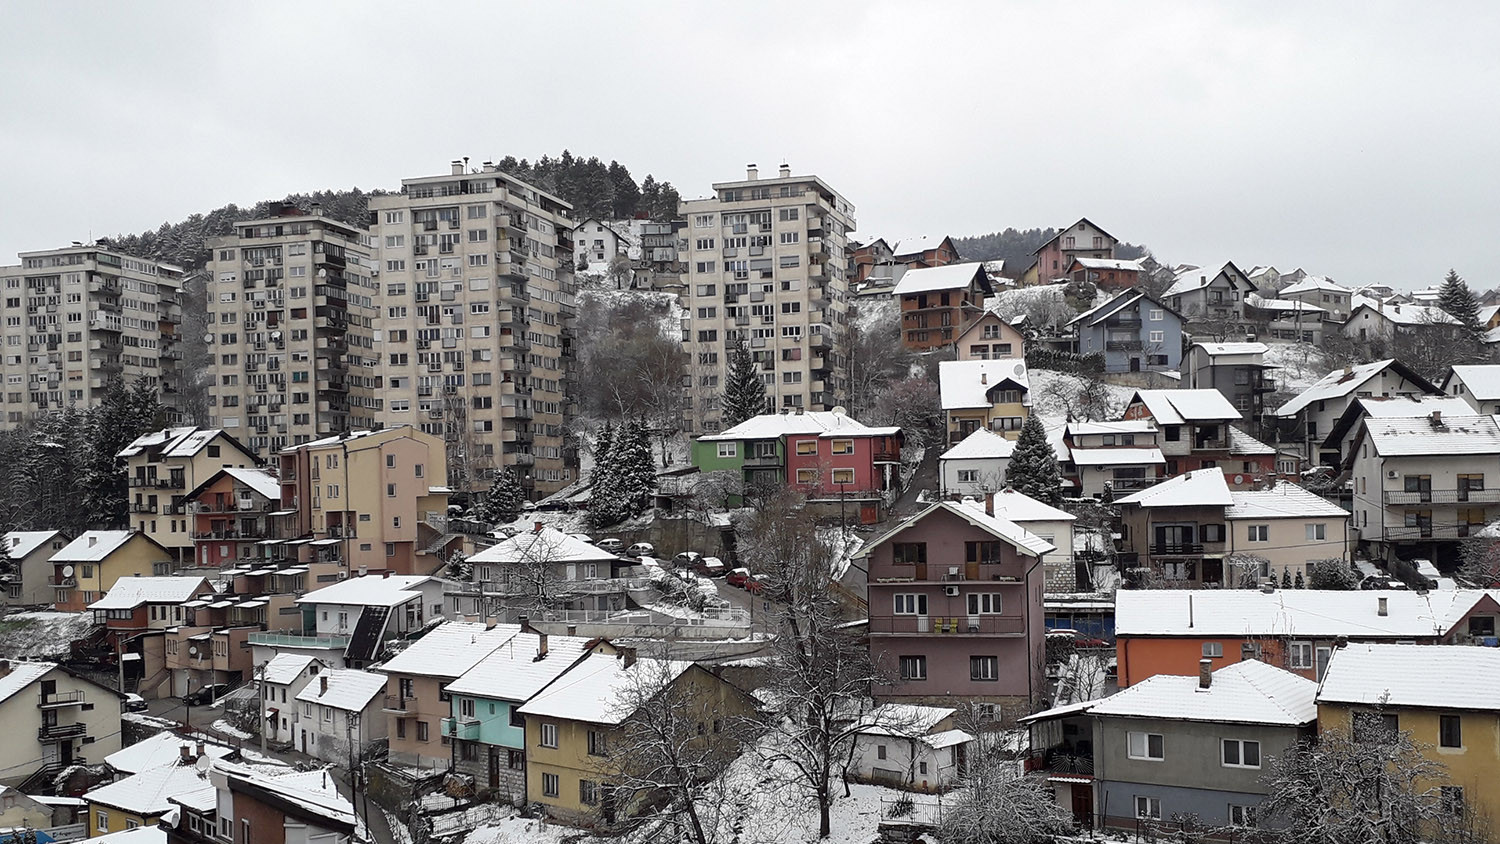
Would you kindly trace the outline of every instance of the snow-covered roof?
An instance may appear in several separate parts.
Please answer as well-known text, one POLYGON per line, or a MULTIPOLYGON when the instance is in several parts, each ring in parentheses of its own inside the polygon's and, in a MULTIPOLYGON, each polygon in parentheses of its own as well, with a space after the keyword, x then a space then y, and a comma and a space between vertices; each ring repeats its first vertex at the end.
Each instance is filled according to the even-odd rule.
POLYGON ((1214 389, 1178 389, 1172 390, 1149 389, 1137 391, 1129 404, 1141 401, 1159 425, 1178 425, 1195 422, 1219 422, 1240 419, 1242 415, 1222 393, 1214 389))
MULTIPOLYGON (((346 432, 297 445, 290 446, 282 450, 283 454, 311 448, 318 448, 363 438, 392 429, 370 429, 368 430, 358 430, 346 432)), ((411 427, 409 426, 397 426, 401 427, 411 427)))
POLYGON ((1323 276, 1307 276, 1301 280, 1285 287, 1279 291, 1279 295, 1306 293, 1314 292, 1353 293, 1351 289, 1338 284, 1323 276))
POLYGON ((1204 350, 1205 353, 1211 356, 1230 355, 1245 355, 1264 354, 1269 351, 1269 347, 1264 343, 1256 342, 1198 342, 1193 344, 1204 350))
POLYGON ((1424 595, 1407 590, 1353 591, 1295 589, 1266 592, 1248 589, 1218 590, 1120 590, 1116 595, 1116 635, 1149 636, 1301 636, 1323 638, 1346 636, 1356 639, 1433 637, 1442 635, 1485 594, 1482 590, 1431 591, 1424 595), (1379 615, 1380 600, 1386 601, 1387 615, 1379 615))
POLYGON ((939 364, 939 385, 942 409, 949 410, 990 407, 992 403, 986 394, 1005 382, 1012 382, 1023 392, 1029 392, 1029 378, 1024 358, 998 358, 985 360, 944 361, 939 364))
POLYGON ((145 816, 158 816, 173 808, 168 798, 180 793, 201 789, 208 781, 205 775, 197 770, 195 765, 177 763, 148 769, 87 792, 84 797, 90 802, 145 816))
POLYGON ((513 701, 524 701, 530 699, 565 671, 584 655, 591 640, 582 637, 549 635, 547 656, 539 660, 539 635, 518 632, 504 643, 490 651, 485 657, 457 679, 447 684, 446 689, 451 694, 462 694, 513 701))
POLYGON ((1212 671, 1209 688, 1201 688, 1198 676, 1155 675, 1094 703, 1088 712, 1095 717, 1122 716, 1208 722, 1300 726, 1316 720, 1318 683, 1257 660, 1246 660, 1212 671))
POLYGON ((861 717, 856 728, 858 732, 875 735, 915 736, 930 733, 945 720, 952 717, 957 712, 955 708, 898 703, 887 703, 876 707, 861 717))
POLYGON ((422 593, 415 588, 434 579, 425 575, 395 575, 368 574, 358 577, 350 578, 310 592, 297 599, 296 604, 329 604, 394 607, 421 597, 422 593))
POLYGON ((1338 506, 1292 483, 1281 483, 1270 489, 1260 490, 1238 490, 1229 492, 1233 502, 1225 511, 1225 519, 1298 518, 1311 518, 1320 517, 1347 518, 1350 514, 1338 506))
POLYGON ((324 705, 347 711, 356 712, 362 711, 376 695, 384 694, 387 679, 385 675, 353 669, 330 669, 321 672, 295 696, 297 701, 324 705))
MULTIPOLYGON (((1189 268, 1181 270, 1177 273, 1172 284, 1161 295, 1166 298, 1206 288, 1220 275, 1228 272, 1228 268, 1233 267, 1237 273, 1239 269, 1230 262, 1225 262, 1220 264, 1189 268)), ((1235 277, 1233 273, 1229 273, 1231 280, 1235 277)))
POLYGON ((1166 460, 1162 451, 1156 447, 1145 448, 1125 446, 1093 447, 1081 447, 1075 444, 1071 450, 1070 459, 1077 466, 1120 466, 1165 464, 1166 460))
POLYGON ((1335 650, 1329 663, 1317 698, 1319 702, 1490 711, 1500 711, 1500 649, 1477 647, 1408 645, 1376 643, 1352 643, 1335 650))
POLYGON ((671 682, 693 666, 692 662, 641 658, 628 667, 623 656, 597 653, 588 656, 533 697, 518 709, 522 714, 603 724, 618 724, 635 712, 639 700, 633 692, 639 682, 643 691, 671 682))
POLYGON ((1245 301, 1248 306, 1265 310, 1280 311, 1310 315, 1327 312, 1322 307, 1299 300, 1293 300, 1264 297, 1257 294, 1247 294, 1245 301))
MULTIPOLYGON (((1437 306, 1408 304, 1387 304, 1382 307, 1363 304, 1354 311, 1364 309, 1383 317, 1398 325, 1411 326, 1446 324, 1458 324, 1458 320, 1437 306)), ((1351 314, 1351 320, 1355 317, 1351 314)))
MULTIPOLYGON (((1007 488, 993 494, 993 506, 996 517, 1020 524, 1032 522, 1076 521, 1075 516, 1024 494, 1014 489, 1007 488)), ((982 500, 967 498, 960 503, 964 506, 976 509, 980 512, 985 512, 987 504, 982 500)))
POLYGON ((1353 366, 1331 372, 1296 396, 1289 400, 1276 410, 1276 415, 1285 417, 1294 415, 1315 402, 1344 397, 1354 392, 1366 382, 1394 363, 1393 358, 1353 366))
POLYGON ((344 826, 358 828, 359 822, 352 803, 338 792, 336 782, 328 770, 294 771, 282 774, 269 775, 245 766, 220 761, 214 763, 214 769, 224 772, 228 779, 270 792, 284 800, 291 802, 304 811, 344 826))
POLYGON ((988 277, 981 262, 971 262, 932 267, 915 268, 907 270, 892 290, 893 296, 899 296, 930 292, 965 289, 977 279, 982 280, 982 285, 988 290, 988 277))
POLYGON ((0 548, 4 549, 11 560, 22 560, 61 532, 56 530, 40 530, 38 531, 11 531, 4 534, 0 539, 0 548))
POLYGON ((1100 322, 1128 307, 1142 300, 1146 300, 1166 309, 1171 310, 1155 300, 1136 290, 1126 290, 1101 304, 1082 313, 1068 322, 1068 327, 1081 324, 1091 326, 1100 322))
POLYGON ((262 675, 264 682, 272 684, 283 685, 294 682, 316 659, 312 656, 288 652, 282 652, 277 654, 268 661, 263 669, 262 675))
POLYGON ((974 741, 974 736, 961 729, 955 728, 925 735, 920 738, 921 742, 934 749, 941 749, 974 741))
POLYGON ((855 556, 866 557, 875 547, 938 510, 945 510, 1005 541, 1016 549, 1035 557, 1040 557, 1055 550, 1052 544, 1029 532, 1022 526, 1005 518, 986 514, 983 506, 975 507, 952 501, 939 501, 898 524, 863 546, 855 556))
POLYGON ((379 667, 388 674, 405 674, 454 678, 460 677, 494 650, 520 631, 519 624, 500 624, 487 628, 485 623, 448 621, 437 626, 379 667))
MULTIPOLYGON (((1221 468, 1213 467, 1191 471, 1171 478, 1148 488, 1117 499, 1118 504, 1133 504, 1144 507, 1232 506, 1233 501, 1221 468)), ((1075 463, 1078 454, 1075 450, 1075 463)))
POLYGON ((1230 454, 1239 456, 1268 455, 1277 453, 1275 448, 1234 427, 1230 426, 1228 430, 1228 450, 1230 454))
POLYGON ((1074 261, 1080 266, 1087 269, 1109 269, 1139 272, 1144 268, 1139 260, 1108 259, 1083 257, 1075 257, 1074 261))
POLYGON ((1087 420, 1067 422, 1066 427, 1067 435, 1072 436, 1104 435, 1115 434, 1155 434, 1157 430, 1154 422, 1148 418, 1138 420, 1094 421, 1087 420))
POLYGON ((1015 442, 986 428, 977 428, 976 430, 941 455, 940 460, 977 459, 1010 458, 1014 452, 1015 442))
POLYGON ((1486 365, 1453 365, 1444 383, 1445 388, 1453 378, 1459 379, 1471 396, 1480 401, 1500 400, 1500 365, 1490 364, 1486 365))
POLYGON ((945 235, 920 235, 893 240, 888 243, 894 256, 901 256, 917 254, 940 248, 943 242, 949 238, 945 235))
POLYGON ((789 435, 805 435, 874 436, 889 435, 900 430, 892 428, 874 428, 867 426, 844 413, 835 410, 798 413, 783 413, 761 414, 717 434, 703 435, 697 439, 706 441, 753 440, 777 439, 789 435))
POLYGON ((201 589, 208 585, 204 577, 178 576, 135 576, 119 578, 103 597, 88 606, 89 610, 118 610, 133 609, 147 603, 180 604, 189 600, 201 589))
POLYGON ((0 677, 0 702, 7 700, 12 696, 28 687, 34 682, 40 679, 53 669, 58 667, 55 663, 39 662, 11 661, 9 672, 0 677))
MULTIPOLYGON (((187 438, 200 429, 191 426, 164 429, 147 433, 138 437, 118 453, 117 456, 127 458, 153 448, 161 448, 165 457, 179 448, 187 438)), ((216 433, 218 429, 210 429, 216 433)))
POLYGON ((528 562, 533 563, 553 563, 608 562, 619 560, 618 556, 545 524, 540 531, 529 531, 521 532, 475 554, 470 559, 470 563, 486 563, 509 564, 528 562))
POLYGON ((52 562, 99 562, 127 543, 137 532, 130 530, 92 530, 82 534, 56 553, 50 558, 52 562))
POLYGON ((1500 428, 1494 416, 1484 415, 1442 416, 1439 420, 1428 417, 1409 417, 1367 418, 1364 423, 1364 435, 1381 457, 1480 454, 1500 454, 1500 428))
POLYGON ((268 499, 280 501, 280 481, 267 470, 227 467, 223 471, 261 496, 268 499))
MULTIPOLYGON (((176 765, 181 758, 181 747, 196 745, 200 738, 184 738, 170 731, 165 731, 151 736, 104 757, 104 761, 116 771, 128 775, 169 765, 176 765)), ((234 747, 204 741, 204 753, 211 758, 223 758, 236 752, 234 747)))
POLYGON ((86 840, 93 844, 166 844, 168 837, 166 829, 158 824, 146 824, 146 825, 123 829, 119 831, 95 836, 86 840))

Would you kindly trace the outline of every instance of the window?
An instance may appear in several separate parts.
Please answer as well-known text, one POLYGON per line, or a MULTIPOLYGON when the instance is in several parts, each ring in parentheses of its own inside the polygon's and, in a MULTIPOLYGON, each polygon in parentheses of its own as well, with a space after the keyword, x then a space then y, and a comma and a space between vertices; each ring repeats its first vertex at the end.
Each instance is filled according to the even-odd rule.
POLYGON ((1160 819, 1161 815, 1160 798, 1141 796, 1134 797, 1135 809, 1135 817, 1143 819, 1160 819))
POLYGON ((1165 331, 1151 331, 1149 334, 1149 342, 1154 343, 1163 343, 1165 340, 1165 331))
POLYGON ((543 722, 540 726, 540 746, 550 748, 558 748, 558 729, 556 724, 543 722))
POLYGON ((1385 742, 1391 740, 1399 730, 1399 720, 1397 714, 1372 711, 1354 712, 1352 727, 1353 736, 1356 741, 1366 741, 1385 742))
POLYGON ((579 798, 581 803, 585 805, 596 805, 598 801, 598 786, 596 782, 585 780, 579 780, 579 798))
POLYGON ((926 543, 893 543, 893 562, 897 564, 914 564, 919 563, 923 564, 927 563, 926 543))
POLYGON ((1314 524, 1305 524, 1305 538, 1309 541, 1316 541, 1327 540, 1326 531, 1327 527, 1326 523, 1318 523, 1314 524))
POLYGON ((894 596, 894 613, 898 615, 927 615, 928 609, 928 595, 921 593, 898 593, 894 596))
POLYGON ((852 439, 834 439, 832 442, 832 454, 850 454, 854 453, 854 444, 852 439))
POLYGON ((102 833, 108 831, 108 812, 103 810, 96 811, 96 829, 102 833))
POLYGON ((1128 745, 1128 756, 1133 759, 1160 760, 1164 759, 1163 735, 1136 731, 1132 731, 1127 733, 1128 745))
POLYGON ((1260 768, 1260 749, 1258 741, 1223 739, 1222 744, 1222 753, 1221 760, 1224 767, 1260 768))
POLYGON ((717 444, 717 456, 722 459, 736 457, 738 453, 738 444, 735 442, 721 442, 717 444))
POLYGON ((429 740, 429 724, 425 721, 416 721, 416 740, 420 742, 425 742, 429 740))
POLYGON ((899 661, 900 677, 904 681, 926 680, 926 656, 900 656, 899 661))
POLYGON ((883 760, 887 759, 887 745, 882 744, 877 746, 877 760, 883 760))
POLYGON ((555 798, 559 796, 560 792, 560 780, 559 775, 555 774, 544 773, 542 776, 543 788, 543 796, 548 797, 555 798))
POLYGON ((1462 737, 1461 716, 1457 715, 1440 715, 1440 747, 1459 748, 1463 747, 1462 737))
POLYGON ((406 738, 406 719, 396 719, 397 735, 398 740, 406 738))
POLYGON ((606 741, 605 736, 602 732, 590 729, 587 733, 587 751, 589 755, 596 756, 606 756, 606 741))
POLYGON ((998 656, 970 656, 970 677, 972 681, 993 681, 998 679, 998 656))
POLYGON ((817 444, 816 440, 806 439, 797 441, 795 447, 797 455, 813 455, 817 453, 817 444))
POLYGON ((835 485, 841 485, 853 484, 855 481, 855 471, 850 467, 849 469, 833 469, 831 473, 831 482, 835 485))
POLYGON ((817 477, 817 470, 809 468, 798 468, 796 476, 797 483, 802 484, 811 484, 816 483, 817 477))
POLYGON ((1202 645, 1201 653, 1204 658, 1219 658, 1223 656, 1222 643, 1216 642, 1207 642, 1202 645))
POLYGON ((957 479, 959 483, 977 483, 979 479, 979 470, 975 469, 959 469, 957 472, 957 479))
POLYGON ((1312 643, 1307 641, 1293 641, 1288 644, 1289 667, 1294 670, 1314 668, 1314 649, 1312 643))
POLYGON ((1237 827, 1256 827, 1256 807, 1231 804, 1228 808, 1229 825, 1237 827))
POLYGON ((997 541, 965 541, 965 561, 971 563, 1001 563, 1001 543, 997 541))
POLYGON ((967 597, 968 615, 1001 614, 1001 593, 969 593, 967 597))
POLYGON ((1250 542, 1267 542, 1268 538, 1269 526, 1264 524, 1259 525, 1247 525, 1247 540, 1250 542))

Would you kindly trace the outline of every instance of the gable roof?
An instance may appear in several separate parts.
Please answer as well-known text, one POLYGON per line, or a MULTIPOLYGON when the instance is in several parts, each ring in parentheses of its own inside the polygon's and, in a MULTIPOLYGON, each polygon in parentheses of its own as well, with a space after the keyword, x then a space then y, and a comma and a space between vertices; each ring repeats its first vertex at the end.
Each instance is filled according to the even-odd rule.
POLYGON ((976 282, 987 293, 992 293, 993 289, 982 262, 968 262, 932 267, 913 268, 906 271, 892 290, 893 295, 899 296, 937 291, 966 289, 976 282))
POLYGON ((164 429, 141 435, 119 452, 116 457, 128 458, 152 450, 158 452, 159 459, 174 458, 189 458, 195 456, 217 437, 222 436, 249 458, 258 462, 257 458, 231 435, 221 429, 188 426, 164 429))
POLYGON ((347 711, 361 712, 374 697, 383 693, 387 684, 387 675, 353 669, 334 668, 321 672, 298 693, 295 699, 300 702, 320 704, 347 711))
MULTIPOLYGON (((1231 506, 1233 501, 1221 468, 1212 467, 1188 472, 1116 500, 1117 504, 1132 504, 1144 507, 1209 506, 1231 506)), ((1079 453, 1075 449, 1075 462, 1079 453)))
POLYGON ((942 361, 939 365, 939 385, 941 405, 944 410, 991 407, 989 392, 1010 381, 1027 394, 1022 403, 1029 403, 1029 374, 1023 358, 999 358, 986 360, 942 361))
POLYGON ((1203 349, 1204 353, 1212 357, 1222 355, 1237 355, 1264 354, 1269 351, 1269 346, 1260 342, 1194 342, 1191 346, 1203 349))
POLYGON ((202 788, 209 780, 192 765, 173 763, 155 768, 147 769, 117 781, 102 786, 84 794, 86 800, 139 815, 159 816, 172 808, 169 797, 202 788))
POLYGON ((219 761, 213 764, 214 770, 224 772, 230 792, 245 792, 253 799, 264 801, 267 796, 273 801, 272 805, 321 826, 333 825, 336 830, 357 831, 361 825, 351 802, 339 793, 328 770, 294 771, 271 775, 240 765, 219 761))
POLYGON ((1226 426, 1228 434, 1228 452, 1232 455, 1248 456, 1276 454, 1275 448, 1232 426, 1226 426))
MULTIPOLYGON (((959 332, 954 341, 956 347, 960 347, 968 335, 975 330, 990 317, 993 317, 997 324, 1005 326, 1001 333, 1009 332, 1024 345, 1025 341, 1025 336, 1019 327, 1026 319, 1025 314, 1017 314, 1008 320, 1000 315, 994 306, 988 306, 982 314, 972 320, 959 332)), ((991 340, 1002 339, 1004 338, 985 338, 991 340)))
POLYGON ((876 548, 911 526, 940 510, 946 511, 1006 542, 1017 550, 1034 557, 1040 557, 1055 550, 1052 544, 1025 530, 1022 526, 1002 517, 987 515, 982 506, 977 508, 950 501, 940 501, 932 504, 922 511, 902 521, 863 546, 854 556, 861 558, 866 557, 876 548))
POLYGON ((941 455, 939 460, 980 459, 1005 459, 1012 456, 1016 443, 986 428, 976 428, 973 432, 941 455))
POLYGON ((1325 448, 1337 447, 1345 435, 1354 430, 1367 417, 1385 418, 1398 417, 1429 417, 1434 410, 1445 416, 1464 416, 1473 414, 1473 409, 1467 401, 1457 396, 1445 395, 1400 395, 1402 396, 1357 398, 1349 404, 1331 427, 1322 443, 1325 448))
POLYGON ((1439 455, 1500 454, 1500 428, 1494 416, 1484 415, 1443 416, 1439 419, 1424 417, 1410 417, 1366 418, 1356 441, 1367 439, 1380 457, 1439 455))
POLYGON ((1295 294, 1309 292, 1329 292, 1350 294, 1354 293, 1351 289, 1338 284, 1323 276, 1308 276, 1303 279, 1281 289, 1279 295, 1295 294))
POLYGON ((789 435, 886 436, 900 434, 900 427, 869 427, 839 410, 796 413, 776 413, 760 414, 717 434, 701 435, 697 439, 701 441, 728 441, 778 439, 789 435))
POLYGON ((1071 437, 1097 435, 1120 434, 1154 434, 1158 432, 1155 422, 1151 419, 1137 419, 1132 420, 1097 421, 1089 420, 1068 421, 1065 425, 1066 434, 1071 437))
POLYGON ((484 623, 448 621, 433 628, 382 665, 381 670, 388 674, 406 674, 455 678, 460 677, 496 648, 502 645, 521 630, 518 624, 503 624, 487 627, 484 623))
MULTIPOLYGON (((1076 521, 1075 516, 1010 488, 1006 488, 993 495, 993 506, 996 517, 1019 524, 1042 521, 1076 521)), ((983 513, 987 506, 985 501, 970 498, 966 498, 961 504, 983 513)))
POLYGON ((11 560, 22 560, 55 536, 62 535, 60 530, 39 530, 37 531, 11 531, 4 534, 0 539, 0 546, 11 560))
POLYGON ((1316 721, 1318 684, 1288 671, 1254 660, 1246 660, 1212 671, 1209 689, 1202 689, 1198 676, 1155 675, 1094 703, 1088 710, 1091 715, 1157 718, 1173 720, 1289 726, 1300 726, 1316 721))
POLYGON ((1092 447, 1079 446, 1074 444, 1068 458, 1077 466, 1122 466, 1166 464, 1163 452, 1157 447, 1114 446, 1092 447))
POLYGON ((1135 288, 1121 292, 1105 302, 1081 314, 1069 321, 1066 325, 1070 327, 1079 324, 1094 326, 1118 312, 1143 300, 1181 319, 1181 315, 1178 311, 1147 295, 1135 288))
POLYGON ((222 477, 228 475, 263 498, 276 502, 280 502, 280 480, 267 469, 226 467, 219 470, 186 494, 185 498, 190 499, 195 497, 222 477))
POLYGON ((1178 425, 1201 421, 1222 422, 1241 419, 1242 415, 1218 389, 1137 390, 1126 407, 1140 401, 1160 425, 1178 425))
POLYGON ((133 530, 94 530, 83 533, 50 558, 52 562, 100 562, 137 537, 150 542, 160 550, 167 559, 171 555, 158 543, 146 534, 133 530))
POLYGON ((635 711, 633 690, 637 681, 652 685, 671 683, 695 665, 691 662, 642 658, 627 666, 623 656, 595 652, 589 655, 542 690, 518 709, 523 714, 605 724, 619 724, 635 711))
POLYGON ((119 578, 103 597, 88 606, 90 610, 114 610, 135 609, 143 604, 154 603, 180 604, 189 600, 200 591, 211 590, 203 576, 135 576, 119 578))
POLYGON ((1230 492, 1232 503, 1225 511, 1225 519, 1270 518, 1290 518, 1319 517, 1346 518, 1351 515, 1339 506, 1292 483, 1279 483, 1273 488, 1262 490, 1234 490, 1230 492))
POLYGON ((1044 242, 1031 253, 1035 255, 1039 253, 1049 245, 1061 237, 1068 232, 1078 227, 1079 224, 1086 224, 1096 230, 1102 235, 1114 242, 1118 244, 1118 239, 1104 230, 1102 228, 1085 217, 1081 217, 1072 224, 1057 230, 1054 235, 1044 242))
MULTIPOLYGON (((185 738, 171 731, 164 731, 130 745, 105 757, 103 761, 116 771, 125 774, 134 774, 168 765, 175 765, 181 758, 181 747, 202 741, 201 737, 185 738)), ((236 752, 235 748, 210 741, 203 741, 204 754, 213 759, 226 757, 236 752)))
POLYGON ((1422 594, 1414 591, 1394 590, 1379 591, 1275 590, 1226 589, 1222 590, 1120 590, 1116 596, 1116 635, 1189 637, 1300 636, 1314 638, 1428 638, 1442 636, 1477 602, 1488 594, 1483 590, 1437 590, 1422 594), (1380 600, 1387 602, 1388 615, 1378 615, 1380 600))
POLYGON ((1139 272, 1144 268, 1139 260, 1106 259, 1083 257, 1074 257, 1071 262, 1086 269, 1108 269, 1139 272))
POLYGON ((1408 304, 1386 304, 1382 307, 1361 303, 1350 314, 1349 321, 1353 321, 1359 312, 1368 311, 1397 325, 1407 326, 1436 325, 1447 324, 1456 326, 1460 322, 1454 317, 1436 306, 1408 304))
POLYGON ((1440 390, 1424 378, 1396 359, 1386 359, 1332 371, 1301 393, 1289 400, 1274 412, 1277 416, 1286 417, 1295 415, 1314 402, 1346 397, 1376 375, 1389 368, 1425 392, 1431 394, 1440 394, 1440 390))
POLYGON ((1177 273, 1172 284, 1162 293, 1164 299, 1206 288, 1222 274, 1229 276, 1232 283, 1241 280, 1249 285, 1248 291, 1253 292, 1259 289, 1232 261, 1226 261, 1215 269, 1210 269, 1213 265, 1182 270, 1177 273))
POLYGON ((1321 703, 1404 706, 1500 712, 1500 649, 1479 647, 1407 645, 1376 643, 1351 643, 1335 650, 1326 670, 1317 699, 1321 703))
MULTIPOLYGON (((949 236, 945 235, 940 236, 920 235, 921 236, 908 237, 890 242, 889 246, 894 257, 901 257, 915 255, 938 249, 946 242, 953 247, 949 236)), ((958 249, 954 248, 955 255, 958 249)))
POLYGON ((311 656, 288 652, 280 652, 270 659, 262 670, 262 678, 264 682, 273 684, 284 685, 295 681, 309 665, 318 660, 311 656))
POLYGON ((31 685, 59 666, 55 663, 20 661, 11 660, 8 672, 0 677, 0 702, 3 702, 31 685))
POLYGON ((450 694, 459 694, 513 701, 525 701, 534 696, 583 657, 594 640, 576 636, 548 635, 547 657, 537 659, 540 636, 532 633, 518 632, 502 644, 492 650, 470 669, 445 687, 450 694))
POLYGON ((362 576, 350 578, 307 593, 296 600, 297 604, 332 604, 393 607, 403 604, 423 594, 415 588, 435 579, 427 575, 367 574, 362 576))
POLYGON ((472 563, 489 563, 510 564, 526 562, 541 563, 613 562, 619 560, 618 556, 550 526, 544 526, 538 531, 520 532, 488 548, 483 549, 468 559, 472 563))
POLYGON ((1461 381, 1468 392, 1478 401, 1500 400, 1500 365, 1490 364, 1486 365, 1453 365, 1445 376, 1441 386, 1446 393, 1451 381, 1456 377, 1461 381))

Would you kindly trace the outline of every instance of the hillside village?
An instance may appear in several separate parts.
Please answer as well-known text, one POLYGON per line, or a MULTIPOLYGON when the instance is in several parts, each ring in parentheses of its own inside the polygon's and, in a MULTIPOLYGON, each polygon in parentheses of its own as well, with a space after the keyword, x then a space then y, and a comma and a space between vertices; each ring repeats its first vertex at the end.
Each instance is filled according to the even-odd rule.
POLYGON ((1247 261, 1194 264, 1119 257, 1120 240, 1086 217, 1057 228, 1026 263, 966 259, 951 237, 860 233, 853 204, 819 176, 749 168, 665 214, 576 219, 570 204, 493 163, 462 160, 372 196, 362 224, 287 204, 208 243, 204 267, 177 267, 102 241, 24 253, 1 271, 10 297, 1 452, 6 458, 0 695, 14 739, 0 747, 0 780, 12 839, 126 844, 246 844, 266 831, 325 842, 738 841, 957 842, 1115 835, 1120 840, 1274 840, 1302 828, 1339 830, 1337 840, 1494 841, 1500 767, 1500 293, 1474 293, 1457 273, 1426 289, 1401 291, 1247 261), (205 290, 202 315, 184 314, 185 289, 205 290))

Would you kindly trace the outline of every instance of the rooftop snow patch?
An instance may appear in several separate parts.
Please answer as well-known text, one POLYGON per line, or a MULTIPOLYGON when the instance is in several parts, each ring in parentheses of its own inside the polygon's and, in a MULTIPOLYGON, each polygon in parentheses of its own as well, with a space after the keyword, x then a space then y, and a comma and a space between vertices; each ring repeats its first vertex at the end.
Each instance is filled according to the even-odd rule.
POLYGON ((983 280, 983 286, 988 286, 988 277, 984 270, 983 264, 979 262, 971 262, 932 267, 908 269, 895 286, 892 292, 894 296, 901 296, 921 293, 967 289, 977 278, 983 280))
POLYGON ((1257 660, 1246 660, 1212 671, 1209 688, 1200 688, 1200 677, 1158 674, 1094 703, 1088 710, 1091 715, 1153 718, 1207 722, 1300 726, 1316 721, 1318 683, 1257 660))
POLYGON ((1280 483, 1271 489, 1259 490, 1231 491, 1232 505, 1225 510, 1225 519, 1324 517, 1337 518, 1347 518, 1350 514, 1338 506, 1292 483, 1280 483))
POLYGON ((986 428, 977 428, 976 430, 941 455, 941 460, 1007 458, 1012 456, 1016 443, 986 428))
MULTIPOLYGON (((1132 504, 1145 507, 1231 506, 1233 501, 1221 468, 1214 467, 1191 471, 1118 499, 1118 504, 1132 504)), ((1075 451, 1075 463, 1079 452, 1075 451)))
POLYGON ((1477 647, 1352 643, 1335 650, 1326 671, 1318 697, 1319 702, 1376 706, 1383 705, 1500 712, 1500 649, 1477 647))
POLYGON ((990 407, 993 403, 989 397, 989 392, 1007 383, 1013 384, 1014 388, 1028 394, 1022 397, 1022 404, 1029 403, 1029 381, 1025 361, 1020 358, 1001 358, 985 360, 944 361, 939 364, 939 384, 942 408, 948 410, 990 407))

